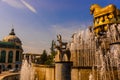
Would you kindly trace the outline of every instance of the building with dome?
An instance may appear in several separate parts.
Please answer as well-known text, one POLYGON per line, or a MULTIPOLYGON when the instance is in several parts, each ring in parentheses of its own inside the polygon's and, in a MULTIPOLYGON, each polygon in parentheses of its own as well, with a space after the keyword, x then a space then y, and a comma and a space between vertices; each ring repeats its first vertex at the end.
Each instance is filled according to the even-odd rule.
POLYGON ((22 59, 22 55, 23 49, 22 48, 22 44, 21 40, 17 37, 14 31, 14 29, 12 29, 8 36, 5 36, 1 42, 0 40, 0 67, 2 71, 7 70, 14 68, 20 68, 21 66, 22 59))

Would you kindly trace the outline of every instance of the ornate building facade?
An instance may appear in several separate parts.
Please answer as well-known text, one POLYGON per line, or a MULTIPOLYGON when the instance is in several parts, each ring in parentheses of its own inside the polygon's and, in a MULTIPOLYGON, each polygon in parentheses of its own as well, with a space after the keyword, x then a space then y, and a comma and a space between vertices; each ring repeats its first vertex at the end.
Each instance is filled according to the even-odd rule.
POLYGON ((22 55, 23 49, 22 48, 22 44, 21 40, 17 37, 14 31, 14 29, 12 29, 8 36, 5 36, 1 42, 0 40, 0 67, 2 71, 11 69, 16 68, 20 68, 21 66, 22 59, 22 55))

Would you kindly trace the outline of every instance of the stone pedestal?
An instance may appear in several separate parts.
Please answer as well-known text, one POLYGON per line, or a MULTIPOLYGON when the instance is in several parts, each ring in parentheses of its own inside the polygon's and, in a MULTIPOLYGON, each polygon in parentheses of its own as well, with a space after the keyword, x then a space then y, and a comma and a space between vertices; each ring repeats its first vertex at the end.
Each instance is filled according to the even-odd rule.
POLYGON ((119 50, 120 52, 120 42, 115 42, 110 44, 110 51, 111 49, 111 48, 115 48, 113 49, 112 50, 116 49, 114 50, 119 50))
POLYGON ((55 80, 71 80, 71 68, 73 64, 73 62, 68 61, 64 61, 62 62, 56 62, 55 65, 55 80))

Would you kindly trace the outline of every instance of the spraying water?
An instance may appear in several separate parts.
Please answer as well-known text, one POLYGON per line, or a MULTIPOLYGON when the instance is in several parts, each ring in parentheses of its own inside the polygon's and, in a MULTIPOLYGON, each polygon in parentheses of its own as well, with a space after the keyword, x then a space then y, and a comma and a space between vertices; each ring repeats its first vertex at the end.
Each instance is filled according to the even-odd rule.
POLYGON ((109 28, 107 32, 102 36, 95 36, 94 31, 89 28, 90 29, 83 30, 78 32, 73 35, 73 39, 70 46, 69 45, 71 52, 72 53, 73 53, 72 59, 75 63, 74 66, 91 66, 96 67, 96 69, 97 72, 95 77, 94 75, 95 73, 93 71, 95 71, 95 70, 93 70, 91 71, 93 72, 89 74, 89 80, 120 80, 120 41, 119 43, 120 39, 120 24, 113 24, 108 26, 109 28), (117 74, 114 74, 114 70, 118 71, 117 72, 117 74), (74 57, 75 53, 78 57, 76 58, 74 57), (88 57, 89 56, 91 57, 88 57))
POLYGON ((20 74, 20 80, 34 80, 34 70, 32 66, 32 64, 29 58, 29 62, 27 59, 24 59, 22 63, 22 66, 20 74))

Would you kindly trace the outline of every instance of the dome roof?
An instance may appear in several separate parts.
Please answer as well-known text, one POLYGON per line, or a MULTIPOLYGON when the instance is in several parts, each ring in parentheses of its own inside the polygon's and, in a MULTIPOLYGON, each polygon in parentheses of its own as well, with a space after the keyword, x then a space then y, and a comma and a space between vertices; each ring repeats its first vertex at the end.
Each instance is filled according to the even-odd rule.
POLYGON ((4 37, 3 40, 5 42, 12 42, 18 44, 22 45, 20 44, 22 44, 20 39, 15 35, 14 30, 15 29, 12 29, 8 36, 4 37))

